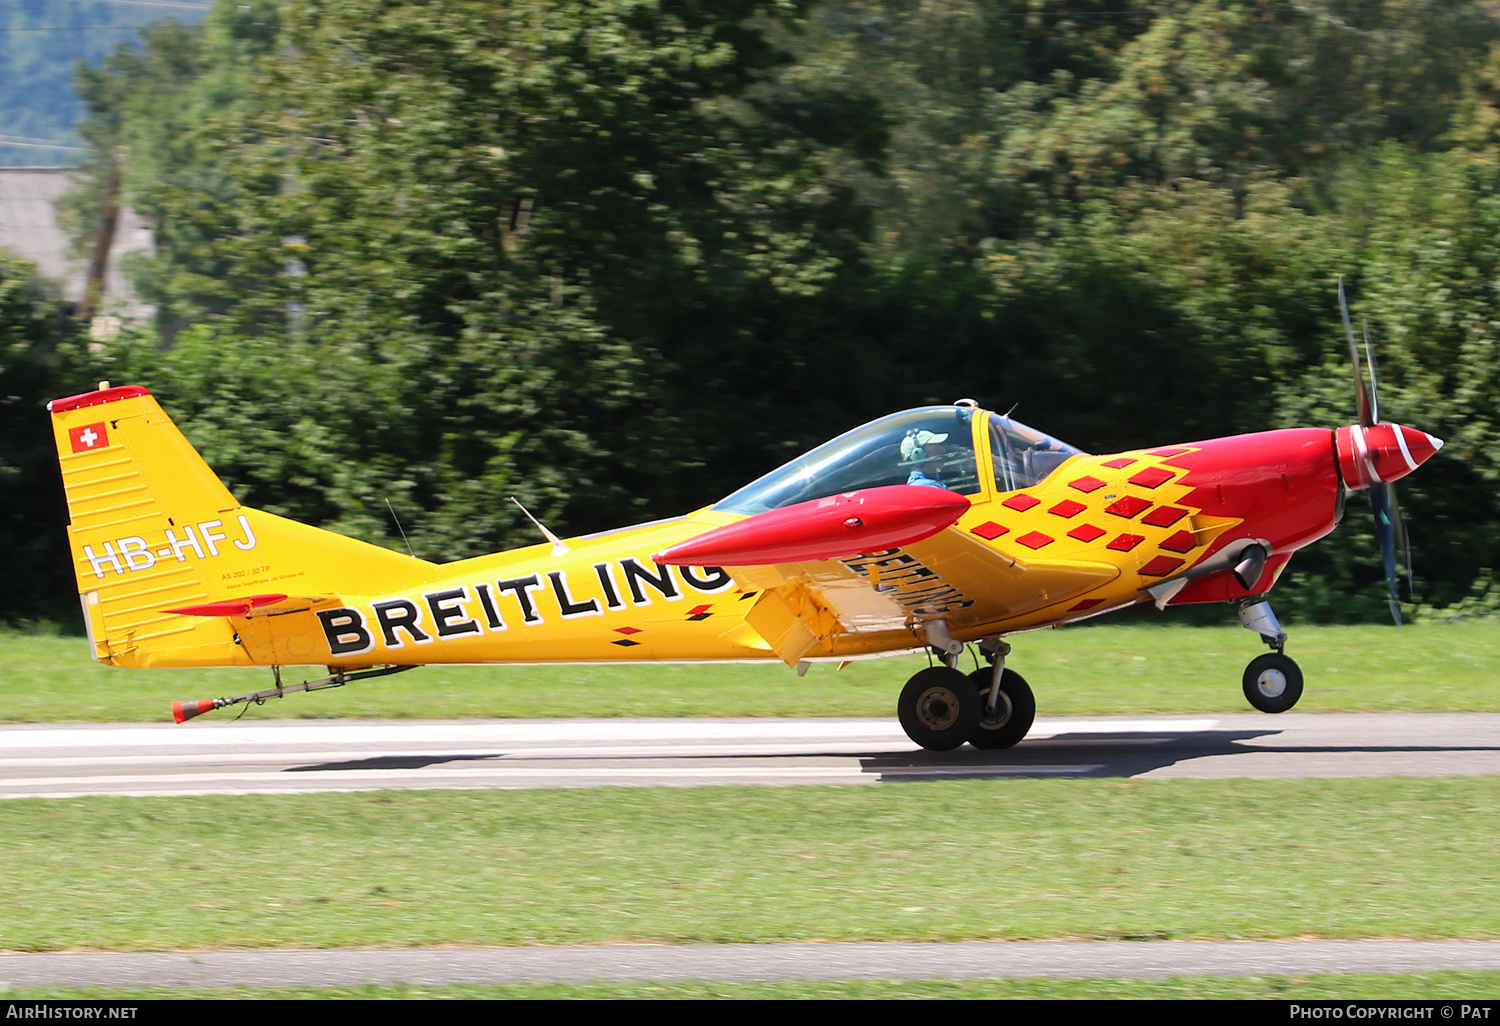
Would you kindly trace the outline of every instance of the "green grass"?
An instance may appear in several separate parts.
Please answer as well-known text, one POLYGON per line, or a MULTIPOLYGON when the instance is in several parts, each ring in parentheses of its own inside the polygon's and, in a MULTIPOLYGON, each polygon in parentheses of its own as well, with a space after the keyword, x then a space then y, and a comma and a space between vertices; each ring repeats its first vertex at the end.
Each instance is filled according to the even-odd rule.
POLYGON ((14 896, 0 915, 0 950, 172 950, 215 948, 1088 938, 1110 939, 1500 938, 1500 777, 1479 778, 1282 781, 955 781, 863 787, 620 789, 335 794, 177 799, 14 800, 0 803, 0 892, 14 896))
POLYGON ((1060 980, 1045 978, 970 980, 758 982, 752 983, 685 982, 480 985, 439 987, 370 985, 346 988, 272 990, 249 988, 183 989, 24 988, 0 992, 4 1000, 111 1000, 218 999, 507 1000, 609 999, 614 1000, 711 999, 762 1000, 832 999, 853 1000, 1010 999, 1105 999, 1446 1000, 1456 1002, 1493 1001, 1500 993, 1500 971, 1370 975, 1364 974, 1249 977, 1175 977, 1161 980, 1109 979, 1060 980))
MULTIPOLYGON (((926 660, 911 655, 852 663, 841 671, 819 663, 802 679, 780 664, 509 667, 432 667, 310 695, 297 695, 250 710, 248 717, 395 717, 412 718, 630 716, 891 716, 900 686, 926 660)), ((1100 625, 1017 635, 1009 663, 1037 690, 1040 715, 1249 712, 1240 690, 1240 674, 1248 660, 1267 649, 1242 627, 1100 625)), ((1300 711, 1500 711, 1500 622, 1472 621, 1453 624, 1418 624, 1406 628, 1313 626, 1295 629, 1288 649, 1308 677, 1300 711)), ((0 722, 146 721, 167 719, 171 701, 240 694, 270 686, 269 670, 117 670, 93 663, 83 639, 4 631, 0 636, 0 722)))

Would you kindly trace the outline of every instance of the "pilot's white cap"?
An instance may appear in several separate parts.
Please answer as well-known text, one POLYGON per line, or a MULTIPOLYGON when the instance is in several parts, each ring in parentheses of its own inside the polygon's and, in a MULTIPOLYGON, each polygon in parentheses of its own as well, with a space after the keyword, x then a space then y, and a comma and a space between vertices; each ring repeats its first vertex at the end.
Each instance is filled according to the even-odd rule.
POLYGON ((948 433, 937 433, 926 430, 917 430, 907 434, 901 443, 901 453, 903 460, 911 460, 916 449, 929 444, 946 442, 948 433))

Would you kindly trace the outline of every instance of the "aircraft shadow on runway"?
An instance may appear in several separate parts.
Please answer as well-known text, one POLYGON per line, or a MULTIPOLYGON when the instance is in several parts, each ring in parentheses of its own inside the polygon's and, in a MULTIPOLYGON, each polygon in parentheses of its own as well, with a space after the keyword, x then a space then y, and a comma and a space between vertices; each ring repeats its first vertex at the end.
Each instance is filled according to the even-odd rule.
POLYGON ((1005 751, 985 751, 966 746, 946 753, 915 749, 899 752, 808 749, 783 755, 760 752, 705 752, 665 753, 659 748, 637 754, 612 748, 607 756, 594 756, 585 747, 565 754, 519 750, 487 753, 442 753, 395 755, 286 767, 282 772, 419 770, 444 764, 500 760, 515 763, 580 765, 599 760, 614 763, 680 763, 688 775, 693 764, 720 763, 804 764, 809 760, 857 760, 862 772, 892 782, 920 780, 1047 777, 1114 778, 1139 776, 1157 769, 1201 759, 1250 756, 1387 755, 1427 753, 1497 752, 1500 747, 1465 745, 1252 745, 1243 743, 1283 733, 1276 729, 1258 730, 1202 730, 1179 733, 1167 731, 1063 734, 1030 740, 1005 751))
POLYGON ((471 754, 436 754, 429 755, 375 756, 363 759, 288 767, 282 772, 303 772, 324 771, 424 769, 430 766, 454 762, 501 759, 505 753, 471 754))
POLYGON ((1206 730, 1187 733, 1139 732, 1062 734, 1025 742, 1011 749, 989 752, 966 747, 943 753, 917 750, 907 753, 875 755, 860 761, 866 772, 880 774, 882 780, 904 780, 1006 777, 1130 777, 1189 761, 1217 757, 1280 755, 1296 756, 1425 753, 1496 752, 1495 746, 1450 745, 1247 745, 1242 742, 1282 733, 1276 729, 1262 730, 1206 730))

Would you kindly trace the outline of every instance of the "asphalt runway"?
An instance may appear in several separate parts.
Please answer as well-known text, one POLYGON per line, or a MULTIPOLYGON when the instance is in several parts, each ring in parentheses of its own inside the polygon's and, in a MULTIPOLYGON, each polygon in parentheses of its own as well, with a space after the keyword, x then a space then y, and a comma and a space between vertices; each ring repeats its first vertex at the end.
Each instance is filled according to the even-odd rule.
POLYGON ((1043 777, 1232 778, 1500 775, 1500 714, 1370 713, 1245 713, 1226 716, 1040 719, 1026 741, 1008 751, 928 753, 910 743, 894 719, 740 719, 481 721, 251 721, 136 725, 24 725, 0 727, 0 797, 163 796, 408 789, 532 788, 537 787, 871 784, 948 779, 1043 777))

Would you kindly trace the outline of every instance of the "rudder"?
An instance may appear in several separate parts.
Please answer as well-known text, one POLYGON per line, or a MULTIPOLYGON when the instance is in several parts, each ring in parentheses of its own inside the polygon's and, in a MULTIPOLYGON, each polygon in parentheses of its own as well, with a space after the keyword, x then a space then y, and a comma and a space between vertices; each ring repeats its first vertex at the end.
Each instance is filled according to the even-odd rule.
MULTIPOLYGON (((49 404, 68 506, 70 547, 94 658, 118 666, 260 665, 294 661, 268 641, 250 644, 235 627, 234 610, 264 607, 310 609, 337 601, 341 591, 390 590, 431 579, 433 564, 240 505, 144 387, 124 385, 57 400, 49 404)), ((281 621, 290 630, 303 615, 281 621)), ((271 639, 264 630, 250 636, 271 639)))

